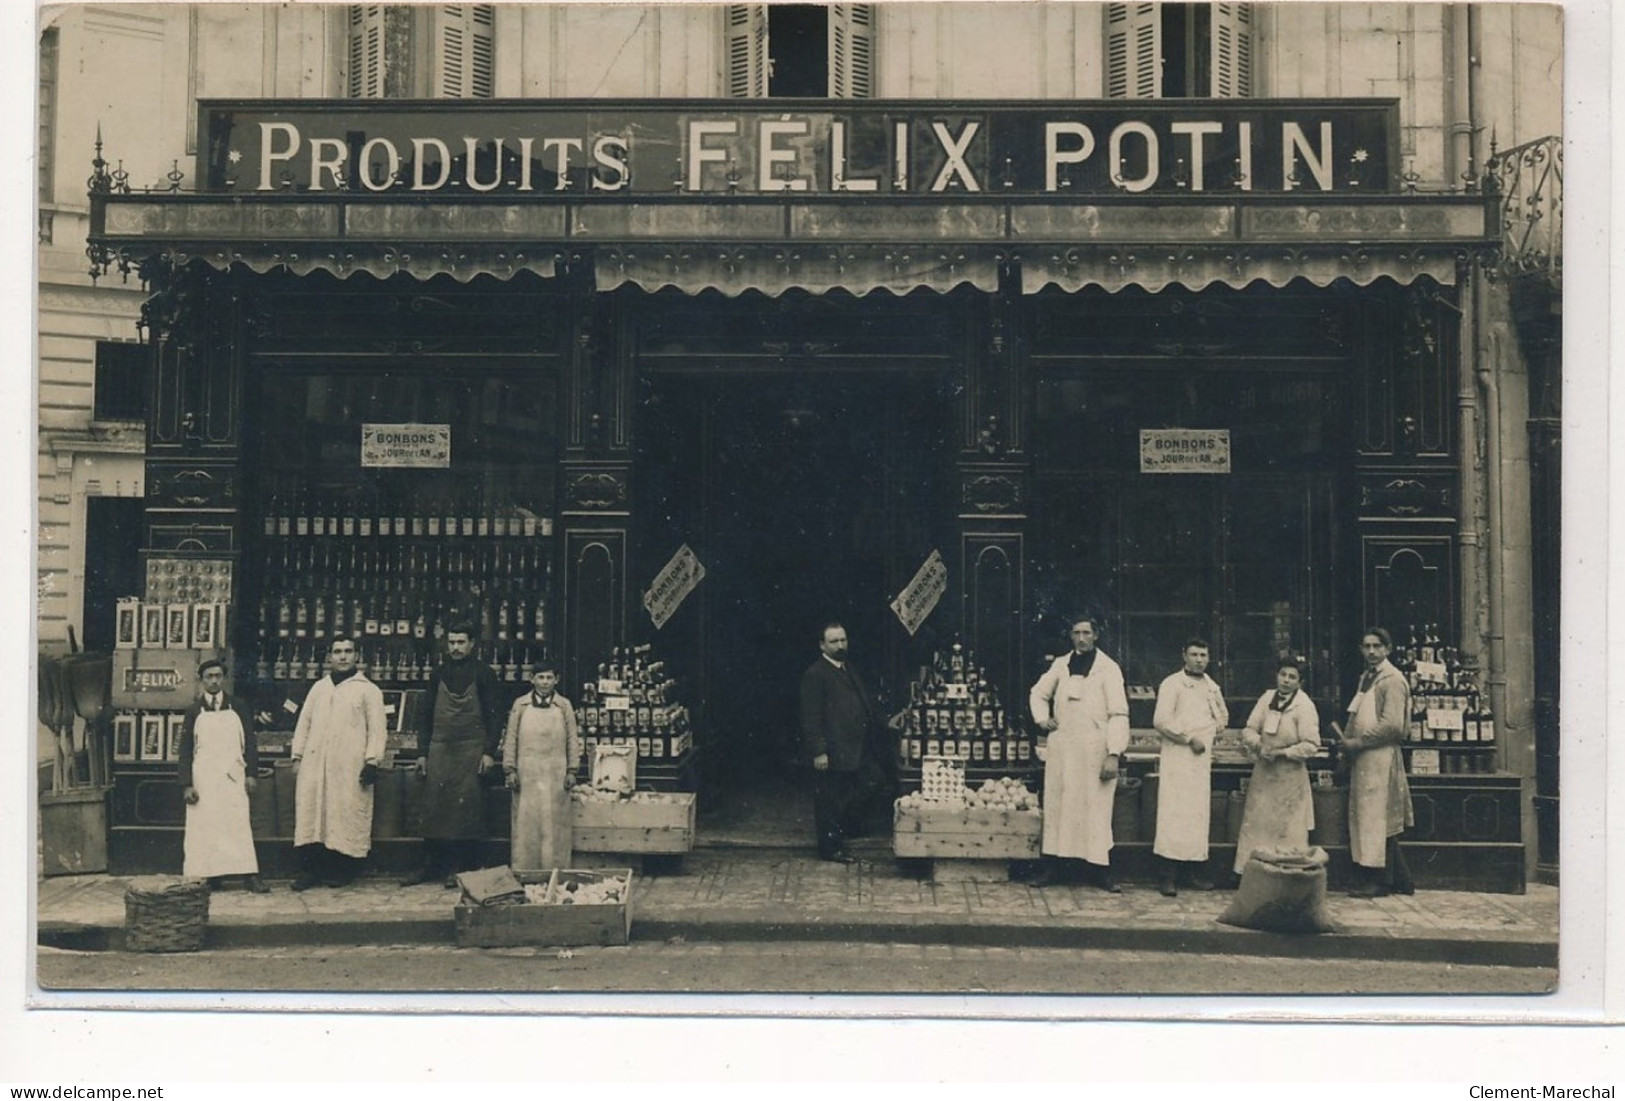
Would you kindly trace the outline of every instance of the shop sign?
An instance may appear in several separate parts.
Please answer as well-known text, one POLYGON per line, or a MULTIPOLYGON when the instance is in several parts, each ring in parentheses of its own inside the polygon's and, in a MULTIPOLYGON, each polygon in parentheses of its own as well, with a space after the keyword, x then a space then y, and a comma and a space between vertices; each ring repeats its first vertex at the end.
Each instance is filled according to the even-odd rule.
POLYGON ((890 607, 912 637, 937 605, 947 586, 948 571, 939 551, 933 550, 909 583, 891 603, 890 607))
POLYGON ((642 598, 643 605, 650 615, 653 624, 657 629, 670 619, 686 597, 706 576, 705 568, 688 545, 684 544, 660 572, 642 598))
POLYGON ((1186 102, 1115 100, 1044 104, 906 102, 758 107, 703 101, 479 102, 313 104, 307 101, 204 102, 200 108, 199 176, 206 191, 240 194, 327 194, 348 199, 376 195, 519 199, 582 198, 597 202, 677 195, 824 194, 862 199, 888 195, 1045 196, 1062 199, 1114 194, 1292 192, 1365 194, 1398 190, 1397 99, 1285 101, 1217 100, 1186 102))
POLYGON ((1228 429, 1141 429, 1140 434, 1140 472, 1151 474, 1227 474, 1231 472, 1230 436, 1228 429))
POLYGON ((447 424, 362 424, 361 429, 361 467, 366 468, 449 468, 451 464, 451 426, 447 424))

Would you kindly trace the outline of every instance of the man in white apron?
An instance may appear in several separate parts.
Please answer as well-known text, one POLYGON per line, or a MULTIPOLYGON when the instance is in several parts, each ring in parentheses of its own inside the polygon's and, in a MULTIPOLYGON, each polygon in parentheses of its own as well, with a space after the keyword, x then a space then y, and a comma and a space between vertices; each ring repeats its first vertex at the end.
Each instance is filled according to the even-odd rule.
POLYGON ((329 647, 330 673, 313 683, 298 716, 290 753, 296 769, 295 843, 302 869, 291 888, 298 892, 319 885, 342 888, 358 875, 360 862, 370 850, 373 809, 373 786, 386 749, 387 730, 382 691, 358 670, 356 644, 350 636, 336 636, 329 647))
POLYGON ((1122 672, 1117 663, 1097 648, 1095 621, 1084 616, 1071 623, 1072 652, 1055 660, 1030 691, 1029 705, 1033 721, 1041 731, 1036 753, 1044 764, 1042 866, 1032 885, 1044 887, 1061 877, 1061 861, 1082 861, 1089 878, 1104 891, 1120 893, 1109 866, 1113 842, 1111 821, 1120 759, 1129 742, 1128 707, 1122 672))
POLYGON ((1405 677, 1386 660, 1393 644, 1390 635, 1382 628, 1369 628, 1362 637, 1361 652, 1366 667, 1349 707, 1347 732, 1332 726, 1349 761, 1349 826, 1351 855, 1356 879, 1348 894, 1365 898, 1414 893, 1413 882, 1399 846, 1399 836, 1415 819, 1400 745, 1408 734, 1410 715, 1410 693, 1405 677))
POLYGON ((1216 735, 1228 723, 1228 708, 1221 689, 1206 673, 1210 649, 1204 640, 1192 637, 1183 648, 1183 669, 1165 678, 1159 688, 1153 724, 1161 740, 1156 830, 1153 854, 1160 859, 1159 890, 1163 896, 1175 897, 1179 881, 1198 890, 1211 890, 1214 882, 1206 875, 1211 815, 1211 748, 1216 735))
POLYGON ((245 887, 258 894, 270 890, 260 879, 249 813, 249 795, 254 789, 258 760, 252 726, 224 691, 225 668, 220 661, 211 659, 199 666, 202 695, 184 714, 179 750, 178 779, 183 788, 185 819, 183 875, 207 879, 212 888, 221 886, 225 876, 246 876, 245 887))

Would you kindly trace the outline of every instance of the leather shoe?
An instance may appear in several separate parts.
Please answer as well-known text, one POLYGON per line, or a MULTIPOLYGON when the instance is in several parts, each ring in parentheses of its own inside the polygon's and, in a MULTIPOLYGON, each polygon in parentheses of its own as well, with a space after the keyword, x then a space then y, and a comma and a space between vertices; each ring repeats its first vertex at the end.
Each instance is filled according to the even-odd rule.
POLYGON ((1045 863, 1039 870, 1027 879, 1027 884, 1032 887, 1043 888, 1053 885, 1059 880, 1055 867, 1051 864, 1045 863))
POLYGON ((258 875, 249 875, 245 881, 245 888, 250 892, 258 894, 270 893, 270 887, 262 881, 258 875))
POLYGON ((827 854, 822 854, 820 858, 825 861, 846 864, 851 864, 856 862, 856 858, 843 849, 827 854))
POLYGON ((1162 896, 1171 898, 1177 896, 1177 888, 1173 877, 1164 877, 1159 882, 1159 892, 1162 896))
POLYGON ((410 887, 430 882, 438 878, 438 874, 432 869, 426 867, 418 869, 399 880, 399 887, 410 887))
POLYGON ((459 885, 456 874, 448 874, 442 884, 444 890, 457 889, 459 885))
POLYGON ((1188 881, 1188 886, 1192 889, 1198 891, 1210 891, 1214 890, 1214 884, 1212 880, 1205 875, 1199 874, 1190 877, 1188 881))
POLYGON ((1105 893, 1122 894, 1122 889, 1109 870, 1101 870, 1096 880, 1096 886, 1105 893))
POLYGON ((291 891, 301 892, 320 885, 321 881, 320 877, 310 872, 301 872, 294 880, 291 885, 291 891))
POLYGON ((1368 882, 1356 886, 1348 890, 1348 897, 1371 899, 1388 896, 1390 892, 1387 886, 1381 884, 1368 882))

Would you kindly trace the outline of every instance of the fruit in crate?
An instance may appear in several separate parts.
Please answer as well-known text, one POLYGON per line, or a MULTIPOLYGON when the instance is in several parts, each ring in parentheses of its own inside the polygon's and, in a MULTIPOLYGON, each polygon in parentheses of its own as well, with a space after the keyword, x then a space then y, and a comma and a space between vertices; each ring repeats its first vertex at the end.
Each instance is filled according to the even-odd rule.
POLYGON ((997 779, 987 779, 975 790, 967 794, 966 801, 968 805, 993 809, 1023 811, 1037 809, 1038 796, 1028 789, 1023 781, 1008 776, 997 779))
POLYGON ((593 905, 618 904, 626 900, 628 883, 624 878, 614 877, 600 880, 568 881, 552 884, 530 884, 525 886, 525 901, 532 904, 553 905, 593 905))

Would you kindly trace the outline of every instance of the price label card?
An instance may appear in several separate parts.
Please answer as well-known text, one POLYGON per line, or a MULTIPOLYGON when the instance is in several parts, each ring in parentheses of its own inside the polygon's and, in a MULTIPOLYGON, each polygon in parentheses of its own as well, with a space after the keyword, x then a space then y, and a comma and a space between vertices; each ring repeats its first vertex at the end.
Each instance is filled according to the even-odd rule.
POLYGON ((1442 663, 1418 661, 1415 665, 1415 672, 1418 680, 1425 683, 1444 685, 1448 683, 1448 674, 1446 666, 1442 663))
POLYGON ((621 679, 600 678, 597 683, 597 690, 600 695, 614 695, 622 692, 622 683, 621 679))
POLYGON ((1412 750, 1411 765, 1411 772, 1416 775, 1440 775, 1440 755, 1438 750, 1422 749, 1412 750))
POLYGON ((622 695, 610 695, 603 697, 601 703, 603 708, 608 711, 631 711, 630 697, 622 695))
POLYGON ((950 683, 944 686, 946 699, 955 700, 969 699, 969 685, 962 683, 950 683))
POLYGON ((1437 709, 1429 708, 1427 712, 1427 725, 1430 729, 1451 730, 1459 731, 1464 729, 1464 711, 1452 709, 1437 709))
POLYGON ((300 706, 291 699, 285 698, 282 705, 283 709, 290 714, 297 714, 300 706))

